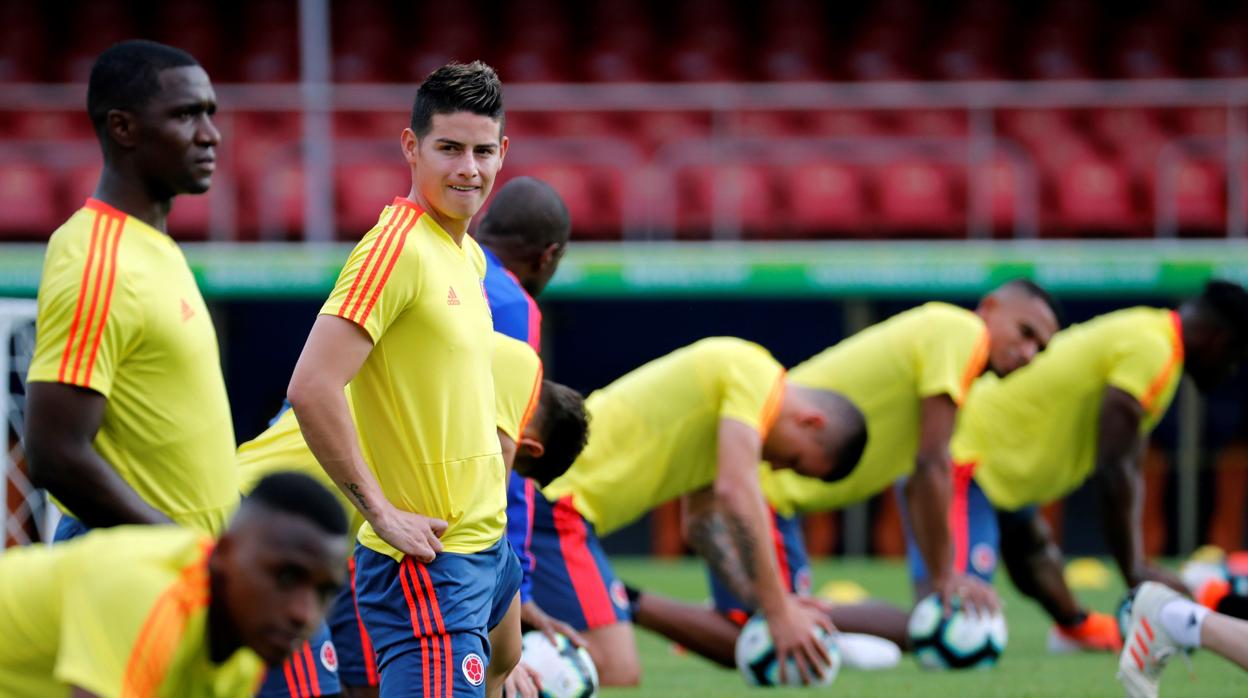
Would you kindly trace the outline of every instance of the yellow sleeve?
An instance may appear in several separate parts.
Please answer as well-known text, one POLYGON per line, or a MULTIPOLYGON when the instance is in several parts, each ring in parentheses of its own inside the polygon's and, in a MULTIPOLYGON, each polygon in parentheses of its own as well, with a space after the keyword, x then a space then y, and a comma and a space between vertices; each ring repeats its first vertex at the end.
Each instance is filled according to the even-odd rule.
POLYGON ((784 396, 785 384, 785 370, 766 350, 759 346, 742 342, 735 346, 724 346, 721 364, 724 369, 720 417, 737 420, 757 430, 764 439, 774 423, 784 396))
POLYGON ((124 584, 107 566, 75 564, 82 561, 67 559, 62 573, 81 580, 90 579, 91 583, 73 583, 66 579, 60 634, 61 642, 54 670, 56 681, 79 687, 101 698, 116 698, 121 695, 123 680, 131 653, 153 601, 160 592, 160 588, 148 589, 130 573, 124 584))
POLYGON ((917 372, 919 396, 923 398, 947 394, 960 406, 964 401, 972 383, 982 374, 987 364, 989 351, 989 337, 987 329, 978 319, 967 317, 947 316, 943 314, 915 318, 922 321, 915 327, 915 352, 918 362, 917 372))
POLYGON ((492 368, 495 383, 496 415, 497 426, 513 440, 518 442, 524 429, 536 410, 540 396, 543 372, 541 360, 536 353, 528 344, 495 332, 495 345, 492 368))
POLYGON ((137 303, 123 271, 117 268, 117 259, 107 246, 94 250, 85 260, 61 258, 58 246, 50 246, 39 288, 36 327, 36 343, 28 376, 29 381, 58 382, 92 389, 106 397, 110 395, 117 368, 139 340, 145 323, 145 312, 141 304, 137 303))
POLYGON ((1113 345, 1107 384, 1120 389, 1135 397, 1147 411, 1152 412, 1157 405, 1157 401, 1178 372, 1182 371, 1182 356, 1170 338, 1158 332, 1121 333, 1113 345))
POLYGON ((407 248, 411 220, 402 218, 421 215, 407 207, 393 207, 383 219, 387 224, 380 224, 368 233, 352 251, 320 313, 344 318, 362 327, 376 344, 389 326, 418 298, 420 271, 417 250, 407 248))

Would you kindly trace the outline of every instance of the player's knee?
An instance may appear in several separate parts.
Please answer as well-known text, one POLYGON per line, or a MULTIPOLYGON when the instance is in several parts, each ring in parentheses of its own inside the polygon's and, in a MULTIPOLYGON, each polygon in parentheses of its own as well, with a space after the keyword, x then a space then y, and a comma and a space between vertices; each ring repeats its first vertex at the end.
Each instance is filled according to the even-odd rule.
POLYGON ((600 683, 602 686, 625 687, 632 687, 640 684, 641 676, 640 664, 636 656, 628 657, 612 657, 609 661, 595 662, 598 670, 600 683))
POLYGON ((492 685, 495 680, 504 681, 520 661, 520 650, 519 643, 508 643, 497 644, 493 649, 488 669, 488 673, 492 685))

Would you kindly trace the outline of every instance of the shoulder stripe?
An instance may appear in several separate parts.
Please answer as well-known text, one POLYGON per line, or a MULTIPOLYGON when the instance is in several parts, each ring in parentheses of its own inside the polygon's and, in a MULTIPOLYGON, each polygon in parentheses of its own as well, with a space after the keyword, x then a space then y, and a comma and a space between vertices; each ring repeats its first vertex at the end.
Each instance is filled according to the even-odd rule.
POLYGON ((90 385, 93 368, 95 364, 105 325, 108 320, 116 272, 116 263, 120 239, 124 228, 125 220, 119 220, 113 235, 111 249, 109 253, 108 272, 108 281, 104 299, 104 303, 100 319, 87 363, 83 381, 83 385, 90 385))
POLYGON ((78 343, 78 347, 75 356, 70 382, 79 385, 87 384, 79 381, 79 373, 82 363, 96 320, 96 311, 100 306, 100 298, 106 276, 109 271, 110 260, 113 256, 109 246, 114 224, 118 222, 116 218, 106 217, 103 230, 101 234, 95 262, 95 268, 91 276, 91 302, 88 308, 84 328, 78 343))
POLYGON ((402 209, 393 207, 389 218, 383 228, 382 232, 378 234, 355 277, 346 297, 338 312, 339 316, 348 318, 348 310, 359 286, 374 257, 378 250, 380 244, 403 213, 402 209))
POLYGON ((209 539, 201 542, 201 552, 196 560, 182 569, 178 577, 158 598, 147 618, 131 651, 122 679, 121 698, 148 698, 156 695, 167 674, 190 615, 208 604, 209 598, 207 562, 213 546, 209 539))
POLYGON ((1141 403, 1145 410, 1150 412, 1154 410, 1156 400, 1170 383, 1176 369, 1181 367, 1184 360, 1185 350, 1183 343, 1181 321, 1177 313, 1172 312, 1170 318, 1172 325, 1172 350, 1166 364, 1150 384, 1141 399, 1141 403))
POLYGON ((542 390, 544 368, 542 362, 539 360, 533 386, 532 386, 528 403, 525 409, 518 427, 518 433, 515 440, 518 442, 535 414, 539 404, 542 390))
POLYGON ((363 312, 358 321, 361 325, 366 321, 389 277, 404 247, 407 236, 421 214, 416 212, 404 225, 398 236, 398 240, 393 253, 389 256, 389 260, 384 271, 363 312))
POLYGON ((760 414, 758 428, 760 439, 765 441, 779 414, 785 390, 787 372, 782 368, 773 383, 760 414))
POLYGON ((79 292, 74 314, 63 353, 57 380, 61 382, 66 382, 66 371, 83 310, 86 293, 90 278, 90 271, 95 258, 97 245, 99 238, 99 226, 102 215, 96 212, 92 226, 92 233, 87 256, 80 281, 79 292))
POLYGON ((984 371, 989 358, 990 350, 990 335, 986 327, 980 333, 964 371, 959 384, 959 394, 953 397, 955 403, 960 407, 965 400, 972 384, 984 371))
MULTIPOLYGON (((369 273, 349 312, 348 318, 362 324, 361 320, 356 317, 365 297, 368 293, 380 269, 385 263, 391 253, 391 246, 395 238, 397 230, 402 226, 408 216, 408 212, 403 210, 393 225, 389 226, 384 234, 384 238, 378 241, 375 245, 380 245, 380 253, 369 267, 369 273)), ((361 269, 361 274, 365 270, 361 269)))

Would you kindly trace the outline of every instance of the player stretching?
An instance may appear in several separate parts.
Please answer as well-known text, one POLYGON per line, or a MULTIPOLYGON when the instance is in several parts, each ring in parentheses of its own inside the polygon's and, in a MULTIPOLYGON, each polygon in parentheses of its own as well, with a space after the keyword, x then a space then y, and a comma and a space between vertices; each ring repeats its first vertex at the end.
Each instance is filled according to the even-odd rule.
POLYGON ((1035 507, 1065 496, 1090 478, 1097 482, 1105 538, 1128 586, 1151 580, 1184 590, 1176 574, 1150 563, 1144 558, 1140 517, 1143 488, 1140 459, 1148 434, 1168 409, 1184 371, 1202 391, 1220 384, 1244 358, 1248 340, 1248 293, 1233 283, 1214 281, 1177 311, 1139 307, 1110 313, 1072 327, 1055 336, 1048 351, 1027 368, 998 381, 978 383, 969 398, 952 445, 956 481, 964 484, 966 506, 958 513, 969 533, 967 555, 980 558, 989 575, 999 552, 1016 587, 1042 605, 1057 625, 1050 637, 1051 649, 1118 650, 1120 640, 1115 619, 1082 608, 1063 580, 1061 554, 1035 507))
MULTIPOLYGON (((542 379, 541 360, 527 344, 495 332, 495 346, 492 366, 496 397, 497 426, 505 460, 522 478, 532 478, 541 487, 565 472, 584 446, 588 425, 580 394, 565 386, 542 379)), ((338 490, 307 447, 292 410, 285 410, 257 437, 238 448, 241 491, 247 492, 262 478, 274 472, 295 471, 312 476, 337 493, 342 507, 351 518, 350 535, 353 540, 363 520, 351 502, 338 490)), ((376 695, 378 680, 376 662, 369 637, 357 617, 354 596, 347 585, 334 600, 327 620, 337 654, 338 678, 346 694, 358 698, 376 695)), ((280 684, 297 696, 299 666, 295 665, 289 675, 284 672, 277 674, 285 681, 290 678, 294 685, 280 684)), ((308 653, 319 658, 323 650, 319 636, 313 639, 308 653)), ((513 680, 524 684, 526 677, 514 673, 513 680)), ((514 638, 496 637, 491 632, 491 643, 514 638)), ((353 558, 348 569, 355 570, 353 558)))
POLYGON ((50 238, 38 295, 37 342, 30 370, 25 443, 35 485, 48 489, 67 513, 55 537, 61 541, 91 528, 133 523, 177 523, 219 534, 239 497, 232 461, 234 435, 212 320, 178 245, 164 233, 174 196, 207 192, 211 181, 219 135, 211 119, 217 105, 206 72, 185 52, 150 41, 126 41, 105 50, 96 61, 89 77, 87 107, 103 151, 104 167, 93 196, 50 238))
MULTIPOLYGON (((850 337, 792 369, 789 380, 799 385, 841 392, 864 413, 870 438, 861 462, 849 478, 828 484, 789 472, 763 472, 763 489, 775 510, 774 536, 789 592, 808 595, 811 577, 797 512, 832 511, 875 494, 912 469, 915 474, 899 496, 923 513, 924 555, 936 569, 946 569, 934 586, 947 595, 963 595, 972 603, 994 606, 995 596, 956 555, 961 539, 947 526, 950 489, 949 443, 959 408, 971 384, 987 368, 1006 375, 1031 361, 1057 329, 1060 314, 1050 296, 1032 283, 1016 279, 985 295, 974 312, 943 303, 930 303, 902 313, 850 337)), ((758 606, 733 594, 716 575, 710 576, 715 609, 675 601, 645 592, 632 592, 638 623, 722 664, 731 666, 738 629, 758 606)), ((898 609, 874 603, 832 608, 832 619, 840 630, 881 635, 904 647, 907 615, 898 609)), ((697 530, 696 520, 686 525, 697 530)))
POLYGON ((705 339, 644 365, 589 396, 586 403, 592 422, 589 444, 568 472, 542 491, 533 520, 534 598, 548 612, 582 631, 604 685, 637 684, 640 671, 624 587, 612 573, 597 539, 635 520, 659 504, 686 494, 691 510, 715 512, 704 518, 723 530, 728 550, 698 547, 704 555, 719 560, 730 554, 743 561, 733 587, 756 598, 767 615, 779 657, 793 656, 804 679, 814 676, 828 659, 813 633, 815 626, 832 627, 825 617, 786 592, 772 547, 767 508, 759 488, 759 462, 766 459, 774 468, 791 468, 810 476, 837 479, 852 471, 868 439, 861 414, 846 399, 832 392, 801 387, 786 380, 783 368, 763 347, 735 338, 705 339))
POLYGON ((250 694, 266 664, 278 665, 321 623, 328 601, 343 582, 346 519, 328 491, 303 475, 283 474, 264 479, 244 501, 218 542, 202 531, 176 526, 123 526, 90 532, 75 540, 51 547, 33 546, 9 550, 0 559, 0 695, 13 698, 140 696, 175 696, 191 698, 234 698, 250 694))
POLYGON ((485 694, 486 664, 491 660, 487 630, 512 616, 518 634, 520 566, 505 539, 505 470, 495 426, 495 403, 491 367, 493 332, 482 283, 486 263, 480 248, 466 233, 470 220, 486 200, 506 153, 501 86, 493 69, 479 63, 446 65, 430 74, 419 88, 401 143, 414 182, 407 198, 396 198, 351 254, 312 329, 287 391, 305 440, 319 462, 365 518, 355 550, 355 588, 359 614, 377 653, 381 695, 485 694), (350 406, 343 390, 350 383, 350 406))

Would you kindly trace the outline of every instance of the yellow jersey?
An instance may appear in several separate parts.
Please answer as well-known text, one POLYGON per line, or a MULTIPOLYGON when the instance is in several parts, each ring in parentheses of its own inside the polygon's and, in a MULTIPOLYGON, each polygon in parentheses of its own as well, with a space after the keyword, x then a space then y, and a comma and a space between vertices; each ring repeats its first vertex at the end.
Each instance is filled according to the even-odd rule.
POLYGON ((11 549, 0 556, 0 659, 0 695, 12 698, 50 698, 69 695, 73 685, 102 698, 161 696, 167 698, 233 698, 253 695, 265 666, 259 657, 245 647, 218 665, 210 660, 207 620, 210 590, 207 563, 213 544, 209 535, 176 526, 122 526, 98 530, 58 546, 33 546, 11 549))
MULTIPOLYGON (((237 457, 241 493, 249 493, 261 479, 276 472, 292 471, 310 475, 336 495, 351 521, 350 529, 353 537, 363 523, 362 516, 321 467, 304 440, 293 410, 285 409, 264 432, 239 447, 237 457)), ((492 371, 494 377, 498 428, 516 441, 536 410, 541 391, 542 367, 540 358, 528 344, 495 332, 492 371)), ((351 387, 346 388, 349 405, 351 387)))
POLYGON ((861 410, 868 427, 868 441, 861 459, 849 477, 831 484, 789 472, 762 468, 762 484, 769 501, 781 514, 790 515, 798 511, 828 511, 869 498, 914 470, 921 427, 920 405, 923 398, 945 395, 961 405, 974 381, 984 372, 988 362, 989 340, 986 326, 976 313, 947 303, 932 302, 899 314, 859 332, 792 369, 789 379, 793 384, 841 393, 861 410))
MULTIPOLYGON (((485 267, 484 252, 470 236, 464 236, 461 246, 424 211, 406 198, 396 198, 350 255, 321 313, 341 317, 364 328, 375 345, 351 383, 350 401, 363 455, 388 500, 398 508, 446 520, 449 526, 440 540, 446 553, 474 553, 490 548, 505 531, 505 470, 495 424, 495 399, 491 368, 494 330, 482 283, 485 267)), ((379 537, 366 522, 359 531, 359 542, 377 552, 401 560, 402 554, 379 537)))
POLYGON ((1147 435, 1162 417, 1172 401, 1183 372, 1184 348, 1178 315, 1172 311, 1140 307, 1113 312, 1061 331, 1032 363, 1002 379, 982 381, 974 387, 960 416, 951 449, 956 462, 974 464, 974 477, 995 507, 1009 510, 1054 501, 1075 489, 1091 474, 1095 466, 1100 411, 1105 388, 1114 386, 1137 398, 1145 411, 1140 431, 1147 435))
POLYGON ((781 365, 761 346, 735 338, 704 339, 640 367, 590 395, 585 402, 592 426, 587 446, 566 474, 549 484, 542 492, 551 501, 571 495, 575 509, 603 536, 627 524, 663 502, 713 484, 717 473, 717 443, 720 420, 733 419, 756 429, 764 440, 777 415, 784 396, 785 374, 781 365))
POLYGON ((233 467, 234 436, 214 326, 187 262, 172 238, 98 200, 90 199, 50 238, 38 290, 37 338, 27 381, 64 383, 90 389, 106 397, 108 403, 93 447, 144 500, 179 524, 220 534, 239 496, 233 467))

